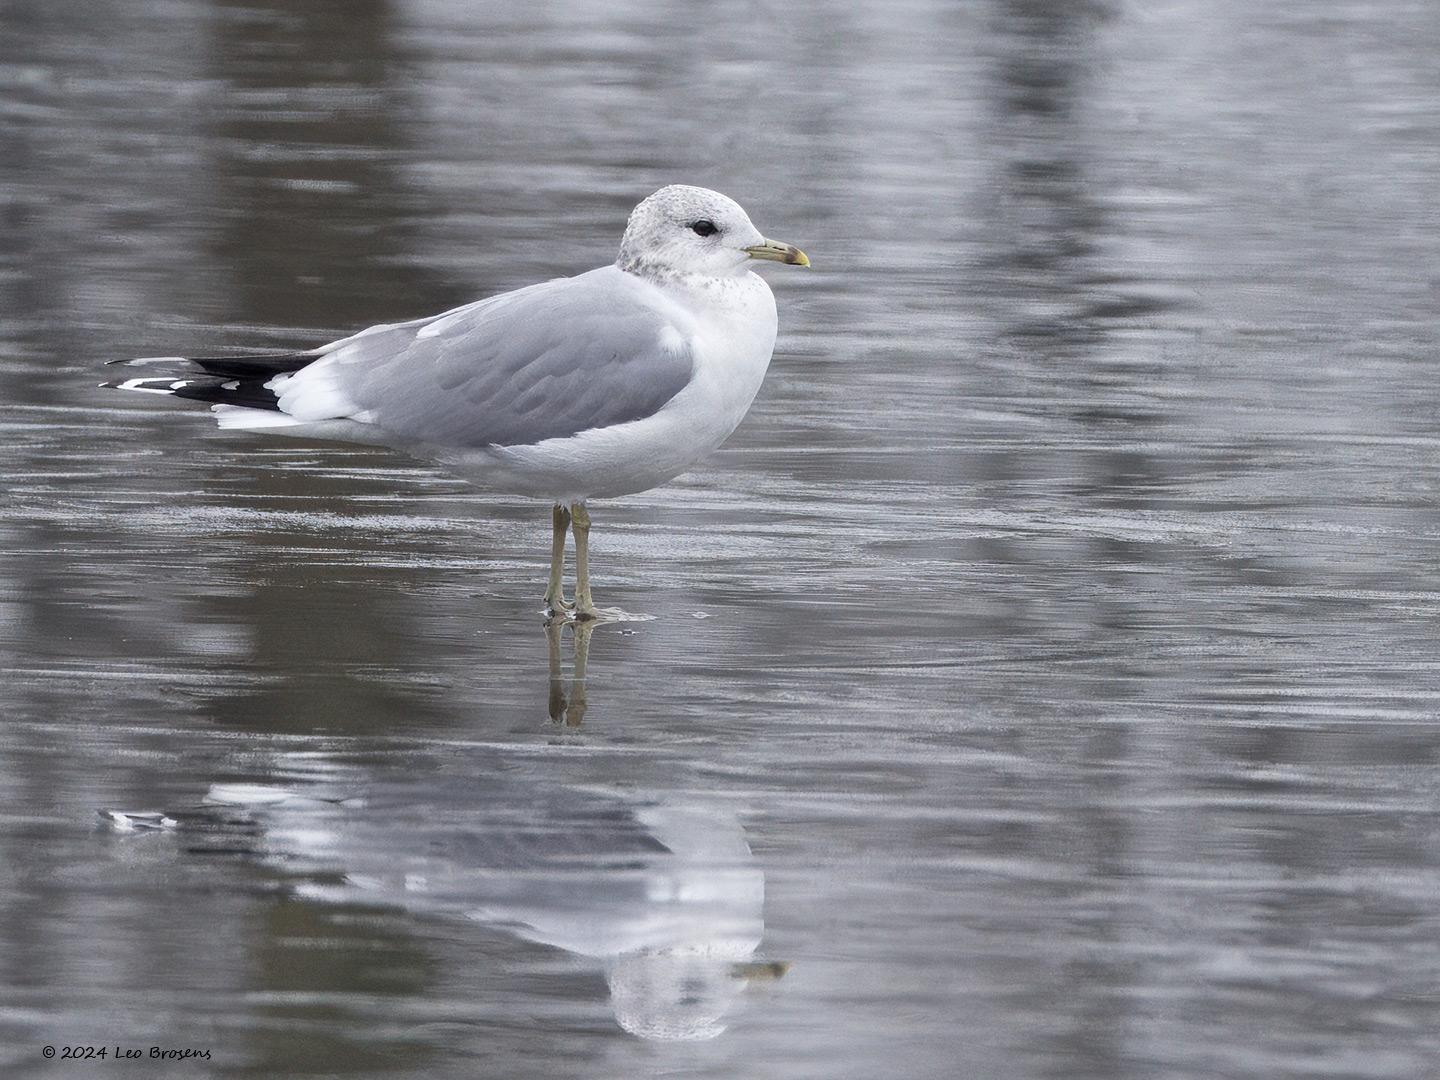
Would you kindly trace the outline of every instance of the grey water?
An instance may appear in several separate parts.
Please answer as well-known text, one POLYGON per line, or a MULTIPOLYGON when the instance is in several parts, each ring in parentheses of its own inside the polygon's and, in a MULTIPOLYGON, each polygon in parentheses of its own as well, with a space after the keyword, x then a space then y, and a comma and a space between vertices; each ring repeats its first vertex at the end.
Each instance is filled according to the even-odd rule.
POLYGON ((1440 8, 1415 0, 827 2, 465 4, 452 0, 10 0, 0 8, 0 1060, 6 1077, 562 1077, 1411 1078, 1440 1075, 1440 322, 1440 8), (651 619, 576 630, 542 623, 548 509, 478 494, 437 470, 383 451, 222 433, 182 402, 97 389, 110 358, 310 343, 610 261, 629 206, 667 182, 705 183, 739 199, 763 231, 807 250, 813 271, 769 270, 782 318, 776 359, 750 418, 712 461, 661 490, 592 508, 596 597, 651 619), (208 1059, 45 1059, 44 1046, 207 1050, 208 1059))

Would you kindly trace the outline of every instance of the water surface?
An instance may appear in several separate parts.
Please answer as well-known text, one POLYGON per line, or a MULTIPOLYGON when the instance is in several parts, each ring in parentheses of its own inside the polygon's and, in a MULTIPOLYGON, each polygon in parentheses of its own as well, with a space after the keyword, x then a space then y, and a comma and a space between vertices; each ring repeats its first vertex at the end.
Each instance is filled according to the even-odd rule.
POLYGON ((7 1075, 566 1077, 1396 1077, 1428 1076, 1440 1058, 1437 581, 1440 565, 1436 344, 1440 22, 1426 3, 1092 3, 718 4, 691 18, 648 3, 481 6, 442 1, 18 3, 0 10, 0 671, 0 1058, 7 1075), (609 261, 632 203, 673 181, 704 183, 737 197, 765 232, 806 248, 813 273, 772 272, 782 318, 776 361, 751 417, 715 459, 664 489, 593 508, 598 595, 651 621, 547 634, 538 613, 548 545, 547 509, 476 494, 441 472, 378 450, 222 435, 184 405, 95 389, 99 362, 117 356, 312 342, 609 261), (43 1044, 208 1048, 209 1062, 86 1065, 41 1058, 43 1044), (167 812, 174 827, 123 829, 99 810, 167 812))

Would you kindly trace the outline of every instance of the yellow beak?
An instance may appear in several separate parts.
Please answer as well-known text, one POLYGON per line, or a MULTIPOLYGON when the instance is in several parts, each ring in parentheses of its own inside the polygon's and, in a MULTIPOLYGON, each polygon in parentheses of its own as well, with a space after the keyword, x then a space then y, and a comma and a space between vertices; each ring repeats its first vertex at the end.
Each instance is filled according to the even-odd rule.
POLYGON ((789 244, 767 239, 762 243, 743 249, 753 259, 810 267, 810 261, 803 251, 789 244))

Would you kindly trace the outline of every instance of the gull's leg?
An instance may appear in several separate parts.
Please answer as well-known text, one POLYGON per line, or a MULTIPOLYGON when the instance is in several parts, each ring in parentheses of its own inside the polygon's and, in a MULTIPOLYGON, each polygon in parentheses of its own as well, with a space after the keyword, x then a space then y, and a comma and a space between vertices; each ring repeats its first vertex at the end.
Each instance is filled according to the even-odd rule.
POLYGON ((571 512, 557 502, 552 509, 552 551, 549 581, 544 599, 547 614, 552 615, 572 609, 572 605, 563 598, 563 573, 566 533, 571 521, 571 512))
POLYGON ((587 509, 582 502, 574 502, 570 509, 576 552, 576 584, 573 614, 577 620, 595 619, 599 614, 593 603, 588 574, 588 539, 591 522, 587 509))

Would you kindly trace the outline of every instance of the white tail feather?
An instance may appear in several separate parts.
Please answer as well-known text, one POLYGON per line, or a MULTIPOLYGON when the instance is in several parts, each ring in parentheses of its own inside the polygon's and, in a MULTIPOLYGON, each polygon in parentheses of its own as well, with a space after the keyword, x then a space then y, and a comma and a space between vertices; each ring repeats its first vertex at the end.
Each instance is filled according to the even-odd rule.
POLYGON ((358 407, 344 390, 340 381, 340 368, 333 357, 325 357, 295 372, 278 375, 265 384, 277 397, 280 410, 302 421, 315 421, 347 418, 358 412, 358 407))
POLYGON ((222 429, 255 430, 274 428, 295 427, 303 422, 287 414, 269 410, 222 404, 211 405, 211 410, 216 416, 218 427, 222 429))

